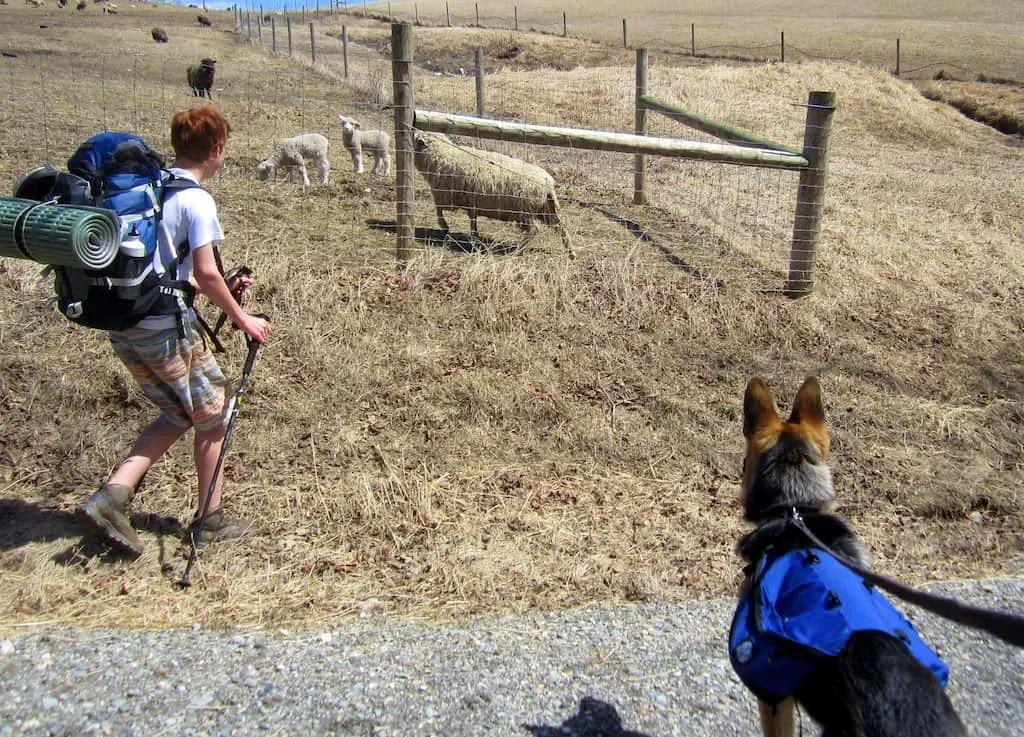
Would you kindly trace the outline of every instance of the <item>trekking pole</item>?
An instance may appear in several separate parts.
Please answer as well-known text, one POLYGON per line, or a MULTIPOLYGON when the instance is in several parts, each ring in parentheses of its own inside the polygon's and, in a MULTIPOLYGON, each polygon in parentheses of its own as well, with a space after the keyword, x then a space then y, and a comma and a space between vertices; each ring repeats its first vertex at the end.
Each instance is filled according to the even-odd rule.
MULTIPOLYGON (((232 402, 232 406, 221 447, 207 494, 200 515, 190 536, 191 547, 188 561, 182 577, 176 584, 182 589, 191 586, 190 577, 191 570, 197 558, 197 541, 201 536, 205 520, 209 512, 210 501, 214 493, 219 478, 241 402, 248 380, 253 368, 256 356, 260 343, 247 335, 248 352, 244 365, 238 388, 235 393, 232 402)), ((258 315, 268 320, 266 315, 258 315)))

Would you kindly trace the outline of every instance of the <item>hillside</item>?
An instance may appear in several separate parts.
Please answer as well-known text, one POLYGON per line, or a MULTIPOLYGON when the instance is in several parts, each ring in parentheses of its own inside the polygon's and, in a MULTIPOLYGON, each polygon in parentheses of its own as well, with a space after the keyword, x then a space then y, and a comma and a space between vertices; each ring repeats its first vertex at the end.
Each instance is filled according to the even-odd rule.
MULTIPOLYGON (((334 114, 352 112, 369 125, 388 127, 389 58, 378 53, 388 27, 351 19, 350 78, 339 71, 340 21, 324 22, 317 65, 239 41, 225 12, 206 30, 184 9, 137 5, 115 16, 4 6, 0 183, 48 160, 58 164, 97 128, 131 128, 167 151, 167 122, 175 111, 196 103, 185 83, 184 66, 205 55, 218 59, 214 100, 234 126, 227 166, 211 187, 221 206, 227 265, 247 263, 258 273, 250 307, 271 314, 275 333, 259 356, 227 461, 229 507, 258 521, 260 537, 204 553, 197 584, 184 596, 170 584, 184 562, 175 524, 189 517, 195 496, 187 442, 151 471, 135 507, 148 551, 136 563, 117 560, 86 539, 71 514, 118 460, 151 413, 100 334, 73 327, 50 310, 38 263, 0 258, 0 605, 6 626, 45 622, 159 627, 188 624, 319 622, 369 609, 436 618, 499 610, 552 609, 613 600, 672 601, 731 594, 740 572, 731 548, 742 529, 735 502, 742 448, 740 413, 743 388, 752 374, 768 378, 784 410, 805 374, 820 375, 834 434, 834 474, 843 509, 864 536, 878 568, 912 583, 1020 571, 1024 524, 1022 234, 1024 150, 1017 140, 968 119, 882 71, 841 63, 748 64, 652 60, 651 86, 667 99, 790 145, 800 145, 808 90, 838 93, 825 215, 814 293, 796 302, 779 296, 792 224, 792 179, 772 172, 659 160, 650 165, 651 206, 631 206, 632 156, 512 146, 494 147, 541 163, 555 175, 578 258, 569 261, 547 227, 521 256, 507 253, 515 228, 482 219, 492 251, 464 252, 456 241, 421 240, 418 257, 399 269, 394 257, 392 182, 353 174, 334 114), (332 140, 332 182, 308 188, 256 180, 255 167, 277 138, 308 130, 323 132, 332 140), (148 35, 154 24, 166 28, 172 43, 157 46, 148 35)), ((634 80, 631 54, 599 53, 588 43, 522 34, 513 40, 532 56, 556 43, 562 58, 595 59, 588 67, 488 63, 488 109, 505 118, 629 132, 634 80)), ((474 79, 417 70, 417 106, 472 112, 474 79)), ((416 29, 417 59, 471 59, 482 30, 416 29)), ((436 228, 426 188, 417 178, 417 226, 436 228)), ((245 352, 240 336, 221 364, 236 378, 245 352)), ((693 135, 660 121, 656 134, 693 135)), ((450 219, 461 234, 469 225, 460 213, 450 219)))

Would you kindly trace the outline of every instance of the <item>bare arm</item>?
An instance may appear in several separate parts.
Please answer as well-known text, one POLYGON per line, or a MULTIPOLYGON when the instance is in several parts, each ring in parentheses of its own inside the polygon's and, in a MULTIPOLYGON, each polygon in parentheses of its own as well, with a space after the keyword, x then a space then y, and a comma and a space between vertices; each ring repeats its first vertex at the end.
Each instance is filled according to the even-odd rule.
POLYGON ((263 318, 247 314, 236 301, 217 266, 212 244, 206 244, 193 250, 193 274, 198 290, 205 295, 250 337, 260 343, 265 342, 270 330, 270 323, 263 318))

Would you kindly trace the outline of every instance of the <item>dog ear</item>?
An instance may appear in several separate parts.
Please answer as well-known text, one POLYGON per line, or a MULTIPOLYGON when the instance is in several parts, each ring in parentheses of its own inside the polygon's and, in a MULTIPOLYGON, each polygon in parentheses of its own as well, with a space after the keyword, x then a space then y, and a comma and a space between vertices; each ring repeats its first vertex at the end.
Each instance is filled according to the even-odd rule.
POLYGON ((824 426, 825 422, 825 416, 821 393, 821 389, 818 379, 812 376, 807 378, 801 386, 794 401, 792 412, 788 422, 794 424, 807 423, 824 426))
POLYGON ((750 437, 771 421, 777 421, 778 417, 772 393, 766 382, 761 377, 753 377, 748 383, 744 397, 744 411, 743 432, 745 437, 750 437))

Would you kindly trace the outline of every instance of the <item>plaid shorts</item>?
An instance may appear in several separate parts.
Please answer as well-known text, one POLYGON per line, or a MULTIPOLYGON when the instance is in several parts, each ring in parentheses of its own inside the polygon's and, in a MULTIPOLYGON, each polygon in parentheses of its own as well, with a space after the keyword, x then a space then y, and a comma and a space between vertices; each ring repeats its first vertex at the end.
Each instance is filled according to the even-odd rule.
POLYGON ((194 324, 191 337, 179 340, 177 328, 157 330, 133 327, 123 331, 113 331, 108 334, 114 351, 138 383, 143 393, 162 410, 164 416, 176 426, 187 428, 193 426, 202 432, 225 425, 230 404, 227 400, 230 387, 198 327, 194 324))

